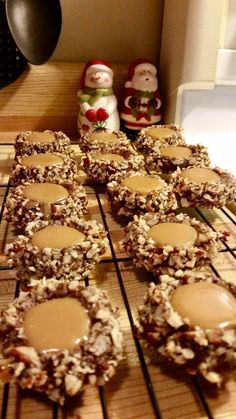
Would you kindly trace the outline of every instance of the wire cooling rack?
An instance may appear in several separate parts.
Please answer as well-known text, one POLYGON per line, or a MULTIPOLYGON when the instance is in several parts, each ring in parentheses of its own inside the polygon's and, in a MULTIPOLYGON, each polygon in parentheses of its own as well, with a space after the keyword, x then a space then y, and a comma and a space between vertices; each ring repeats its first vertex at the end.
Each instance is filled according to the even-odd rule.
MULTIPOLYGON (((106 197, 104 187, 97 185, 86 186, 89 202, 89 217, 103 223, 108 235, 110 249, 98 266, 94 277, 84 282, 92 284, 107 290, 112 302, 120 308, 120 321, 124 336, 125 343, 126 359, 122 362, 115 375, 105 387, 95 388, 88 385, 81 396, 76 397, 67 403, 65 407, 60 407, 55 403, 51 402, 43 395, 20 389, 14 385, 5 384, 0 387, 1 418, 28 418, 64 418, 89 419, 112 418, 116 419, 137 418, 187 418, 236 418, 236 386, 233 380, 229 381, 225 388, 219 391, 208 386, 198 378, 187 376, 182 368, 167 364, 155 355, 155 351, 147 350, 144 344, 135 336, 135 326, 137 319, 137 307, 142 301, 147 288, 147 283, 153 279, 151 275, 141 270, 134 269, 131 258, 122 251, 119 246, 119 241, 123 236, 124 223, 114 218, 110 212, 106 197)), ((236 216, 227 208, 219 210, 195 209, 188 212, 193 216, 205 222, 214 230, 224 230, 229 231, 231 235, 228 242, 222 242, 218 256, 210 268, 217 276, 225 280, 236 280, 236 216)), ((13 147, 3 143, 0 147, 1 154, 0 187, 1 210, 0 215, 1 252, 3 252, 6 243, 13 240, 15 233, 11 226, 4 220, 4 203, 11 187, 8 181, 8 174, 13 160, 13 147)), ((20 285, 14 278, 14 270, 3 262, 0 267, 0 305, 1 309, 19 293, 20 285)))

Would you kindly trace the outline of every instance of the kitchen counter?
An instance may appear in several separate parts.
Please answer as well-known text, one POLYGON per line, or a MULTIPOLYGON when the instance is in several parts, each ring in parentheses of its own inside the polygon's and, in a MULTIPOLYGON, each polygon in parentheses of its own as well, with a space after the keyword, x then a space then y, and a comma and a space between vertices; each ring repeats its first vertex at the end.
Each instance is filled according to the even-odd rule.
MULTIPOLYGON (((126 358, 120 365, 115 376, 102 388, 94 388, 88 384, 81 396, 75 397, 62 408, 49 401, 45 396, 20 389, 12 384, 10 386, 1 384, 0 391, 2 418, 36 419, 59 418, 97 419, 104 418, 122 419, 142 417, 146 419, 158 417, 174 419, 181 418, 236 418, 236 385, 233 379, 228 382, 225 388, 218 392, 198 379, 187 376, 182 368, 173 366, 158 358, 153 350, 147 350, 135 335, 134 326, 137 322, 137 307, 142 301, 147 288, 147 284, 152 278, 145 271, 135 269, 129 257, 120 249, 119 240, 123 237, 124 223, 114 217, 109 208, 103 186, 90 185, 82 171, 81 176, 86 186, 89 202, 89 217, 103 223, 108 233, 110 248, 89 282, 107 291, 112 302, 119 307, 120 322, 124 337, 126 358)), ((30 67, 16 82, 0 91, 1 123, 0 142, 1 158, 0 181, 1 202, 3 211, 4 201, 9 189, 8 178, 14 155, 13 143, 16 134, 24 130, 39 130, 46 129, 61 130, 71 137, 76 152, 80 154, 76 141, 77 136, 76 125, 77 111, 76 94, 83 65, 76 63, 52 63, 39 67, 30 67)), ((214 230, 225 229, 231 233, 227 246, 222 242, 221 250, 211 269, 225 280, 236 280, 236 229, 235 224, 236 216, 227 208, 222 210, 208 210, 198 209, 189 211, 192 215, 211 225, 214 230)), ((3 260, 0 269, 0 304, 1 310, 19 292, 19 286, 16 282, 13 271, 3 260)), ((1 230, 2 252, 6 243, 13 240, 15 233, 12 227, 6 223, 1 211, 1 230)), ((125 78, 126 70, 123 65, 114 65, 115 73, 120 75, 115 78, 115 88, 118 92, 125 78)))

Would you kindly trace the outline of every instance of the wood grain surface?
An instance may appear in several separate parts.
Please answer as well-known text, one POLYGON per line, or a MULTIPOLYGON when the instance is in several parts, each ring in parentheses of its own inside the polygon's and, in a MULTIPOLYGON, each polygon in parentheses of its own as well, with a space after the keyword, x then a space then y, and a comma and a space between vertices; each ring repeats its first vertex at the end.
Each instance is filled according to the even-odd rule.
MULTIPOLYGON (((104 418, 119 419, 137 418, 148 419, 161 417, 165 419, 218 418, 236 418, 236 386, 233 378, 220 392, 203 383, 198 379, 187 376, 182 368, 173 366, 162 360, 156 355, 154 350, 148 350, 143 343, 138 340, 134 332, 134 326, 137 322, 137 307, 142 301, 151 277, 145 271, 134 268, 130 259, 120 248, 119 242, 123 235, 126 222, 117 218, 111 213, 104 189, 100 187, 96 188, 92 185, 86 185, 89 202, 89 218, 103 223, 108 232, 111 247, 88 282, 107 291, 113 304, 119 307, 120 321, 125 343, 125 358, 120 365, 115 376, 102 388, 97 388, 87 385, 81 395, 72 399, 62 408, 51 402, 43 395, 21 390, 13 384, 9 386, 1 384, 0 391, 2 418, 14 419, 46 419, 51 418, 100 419, 104 418)), ((8 179, 14 155, 13 143, 16 134, 24 130, 34 130, 51 129, 65 131, 75 142, 77 136, 76 127, 77 111, 76 96, 83 63, 51 63, 38 67, 30 66, 16 82, 0 91, 0 121, 1 125, 0 142, 0 204, 4 213, 4 202, 8 189, 8 179)), ((196 209, 187 212, 212 226, 216 230, 228 230, 231 235, 227 245, 223 244, 212 268, 225 280, 236 280, 236 239, 235 214, 229 209, 217 210, 196 209)), ((7 266, 5 260, 1 257, 0 270, 0 308, 4 309, 15 296, 16 284, 14 271, 7 266)), ((14 240, 15 232, 2 216, 0 226, 1 254, 6 243, 14 240)), ((114 65, 116 89, 119 90, 125 80, 126 68, 121 65, 114 65)), ((81 172, 81 177, 86 184, 86 175, 81 172)), ((74 146, 79 155, 78 146, 74 146)))

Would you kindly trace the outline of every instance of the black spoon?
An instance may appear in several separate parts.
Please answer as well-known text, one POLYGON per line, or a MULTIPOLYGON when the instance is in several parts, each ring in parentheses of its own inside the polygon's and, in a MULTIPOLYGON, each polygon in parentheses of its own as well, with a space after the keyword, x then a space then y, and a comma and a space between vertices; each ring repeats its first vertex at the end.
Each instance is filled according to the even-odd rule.
POLYGON ((5 6, 4 2, 0 0, 0 88, 4 87, 16 80, 23 72, 26 67, 28 62, 18 49, 12 36, 9 29, 6 16, 5 10, 5 6))
POLYGON ((62 18, 61 8, 59 0, 5 0, 6 11, 9 28, 17 46, 26 59, 33 64, 40 65, 47 61, 53 52, 57 44, 61 30, 62 18))

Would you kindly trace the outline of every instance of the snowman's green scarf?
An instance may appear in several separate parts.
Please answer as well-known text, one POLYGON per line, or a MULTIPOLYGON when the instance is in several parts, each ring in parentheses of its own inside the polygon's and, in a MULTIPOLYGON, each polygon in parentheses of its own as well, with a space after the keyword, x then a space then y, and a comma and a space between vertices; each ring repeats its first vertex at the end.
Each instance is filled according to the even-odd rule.
POLYGON ((88 87, 84 89, 82 94, 78 95, 78 100, 82 103, 86 102, 92 107, 100 98, 104 96, 108 96, 113 95, 113 89, 111 88, 90 88, 88 87))

